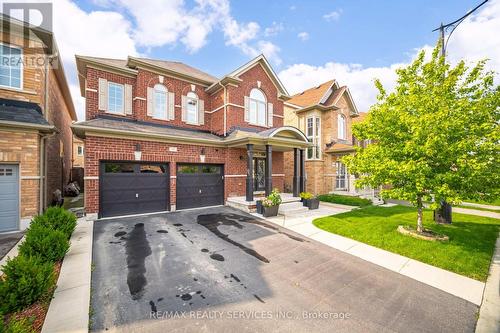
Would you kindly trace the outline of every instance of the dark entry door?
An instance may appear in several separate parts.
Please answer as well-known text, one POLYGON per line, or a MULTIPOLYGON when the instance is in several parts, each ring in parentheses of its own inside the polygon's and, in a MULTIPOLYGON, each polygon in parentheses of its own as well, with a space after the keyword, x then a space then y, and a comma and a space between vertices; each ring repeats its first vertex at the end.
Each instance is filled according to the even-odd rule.
POLYGON ((254 187, 255 191, 261 191, 265 190, 265 158, 254 158, 254 183, 255 181, 254 187))
POLYGON ((164 211, 169 210, 169 173, 167 164, 124 162, 102 162, 100 172, 100 217, 105 217, 164 211))
POLYGON ((183 209, 199 207, 220 205, 224 204, 224 190, 223 165, 195 164, 177 164, 176 209, 183 209))

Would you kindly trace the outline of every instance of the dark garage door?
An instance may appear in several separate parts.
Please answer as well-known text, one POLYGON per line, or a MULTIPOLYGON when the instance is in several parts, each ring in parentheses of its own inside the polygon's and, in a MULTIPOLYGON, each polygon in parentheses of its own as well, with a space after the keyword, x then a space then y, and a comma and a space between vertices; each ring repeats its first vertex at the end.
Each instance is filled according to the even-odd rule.
POLYGON ((100 173, 100 217, 105 217, 155 212, 164 211, 169 210, 169 173, 167 164, 124 162, 102 162, 100 173))
POLYGON ((224 202, 224 189, 223 166, 219 165, 197 164, 177 164, 176 209, 183 209, 208 206, 222 205, 224 202))

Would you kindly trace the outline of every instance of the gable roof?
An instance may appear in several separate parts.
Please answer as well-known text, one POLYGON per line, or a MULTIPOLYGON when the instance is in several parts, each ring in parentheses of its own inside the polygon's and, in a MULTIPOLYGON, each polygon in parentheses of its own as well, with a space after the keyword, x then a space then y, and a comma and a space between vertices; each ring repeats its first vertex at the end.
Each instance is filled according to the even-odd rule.
POLYGON ((353 110, 353 114, 357 114, 359 113, 347 86, 340 87, 336 80, 333 79, 325 82, 317 86, 308 89, 291 97, 286 103, 288 105, 296 108, 298 113, 302 110, 308 110, 314 107, 326 110, 336 106, 342 95, 346 93, 348 100, 353 110), (333 101, 327 105, 326 104, 327 100, 333 101))
POLYGON ((216 90, 219 83, 223 84, 228 81, 230 82, 232 81, 236 82, 240 80, 239 76, 255 66, 260 64, 268 76, 273 82, 277 88, 281 96, 288 99, 289 94, 285 87, 273 69, 266 57, 262 53, 256 57, 232 72, 226 75, 220 80, 214 83, 209 87, 207 89, 208 92, 212 92, 216 90))

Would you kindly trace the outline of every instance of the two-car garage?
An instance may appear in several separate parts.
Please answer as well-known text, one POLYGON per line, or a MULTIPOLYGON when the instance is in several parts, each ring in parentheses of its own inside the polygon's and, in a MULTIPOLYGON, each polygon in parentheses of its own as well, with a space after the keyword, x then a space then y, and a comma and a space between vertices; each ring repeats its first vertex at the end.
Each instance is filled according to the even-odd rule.
MULTIPOLYGON (((100 213, 100 217, 108 217, 166 211, 170 210, 170 175, 168 163, 106 161, 100 163, 100 213)), ((224 204, 224 174, 222 165, 202 164, 176 164, 176 209, 183 209, 219 205, 224 204)))

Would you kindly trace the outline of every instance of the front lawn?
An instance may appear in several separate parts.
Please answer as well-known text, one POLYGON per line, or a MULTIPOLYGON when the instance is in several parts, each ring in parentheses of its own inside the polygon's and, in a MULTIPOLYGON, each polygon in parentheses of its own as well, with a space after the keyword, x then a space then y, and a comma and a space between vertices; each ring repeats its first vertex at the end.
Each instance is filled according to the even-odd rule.
POLYGON ((320 201, 332 203, 353 206, 365 207, 366 206, 372 205, 372 201, 368 199, 359 198, 359 197, 343 195, 331 194, 323 194, 317 196, 320 201))
POLYGON ((424 227, 441 234, 449 235, 449 242, 435 242, 417 239, 400 234, 396 229, 400 225, 415 227, 417 214, 415 208, 402 206, 385 207, 371 206, 332 216, 325 217, 314 220, 314 225, 321 229, 353 239, 386 250, 481 281, 486 281, 495 244, 500 228, 500 220, 491 218, 453 213, 453 225, 437 225, 433 220, 431 210, 424 210, 424 227))

